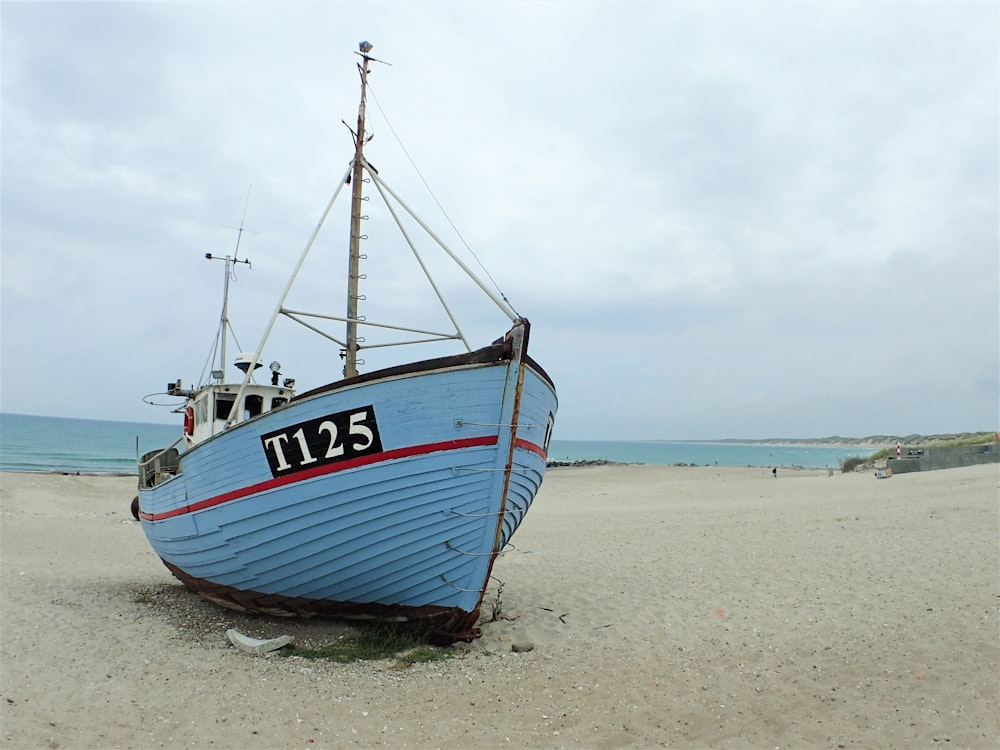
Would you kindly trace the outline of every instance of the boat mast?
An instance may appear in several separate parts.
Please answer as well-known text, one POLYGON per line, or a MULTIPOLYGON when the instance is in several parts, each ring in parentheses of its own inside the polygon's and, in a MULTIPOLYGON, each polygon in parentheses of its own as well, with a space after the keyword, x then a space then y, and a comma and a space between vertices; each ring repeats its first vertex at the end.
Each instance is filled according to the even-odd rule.
POLYGON ((369 65, 372 58, 367 55, 373 46, 366 41, 359 43, 360 56, 363 62, 358 66, 361 76, 361 95, 358 114, 357 129, 354 134, 355 142, 355 154, 352 167, 352 201, 350 231, 350 248, 346 322, 346 337, 344 377, 349 378, 357 375, 358 324, 358 310, 360 267, 361 254, 360 250, 362 211, 361 206, 363 198, 362 194, 364 161, 363 148, 365 140, 366 90, 369 65))
MULTIPOLYGON (((227 330, 230 326, 228 315, 228 308, 230 281, 232 276, 232 272, 235 268, 235 264, 240 263, 250 266, 250 259, 238 259, 239 239, 237 239, 237 248, 233 256, 227 255, 223 258, 206 252, 205 258, 211 260, 223 260, 225 265, 225 272, 223 304, 220 320, 220 326, 218 334, 220 347, 220 367, 212 373, 213 378, 220 380, 225 379, 225 371, 227 364, 227 330)), ((241 225, 239 230, 242 235, 243 228, 241 225)))
POLYGON ((245 227, 247 210, 250 194, 250 189, 248 189, 243 216, 238 231, 235 249, 232 256, 227 254, 224 258, 209 252, 204 254, 207 260, 224 260, 225 272, 223 303, 220 321, 220 325, 216 343, 220 345, 220 358, 219 369, 210 373, 213 379, 221 381, 225 379, 225 372, 227 365, 227 333, 230 326, 228 315, 228 309, 230 282, 236 264, 241 263, 251 267, 250 259, 239 259, 240 244, 245 227))
POLYGON ((231 276, 231 263, 236 261, 226 254, 224 261, 225 261, 225 278, 222 317, 220 325, 221 345, 220 349, 221 353, 221 369, 224 373, 223 380, 227 363, 227 329, 229 325, 228 310, 229 291, 231 276))

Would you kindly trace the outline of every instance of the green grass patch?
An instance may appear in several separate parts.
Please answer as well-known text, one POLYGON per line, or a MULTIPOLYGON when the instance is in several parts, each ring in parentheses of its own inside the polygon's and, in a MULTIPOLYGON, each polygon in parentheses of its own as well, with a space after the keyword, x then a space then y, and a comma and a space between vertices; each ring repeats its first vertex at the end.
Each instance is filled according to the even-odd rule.
POLYGON ((995 438, 994 433, 985 432, 983 433, 973 433, 967 434, 955 440, 934 444, 931 445, 950 446, 975 445, 989 443, 993 443, 995 438))
POLYGON ((427 645, 427 627, 410 623, 375 623, 362 627, 355 636, 346 636, 333 643, 315 648, 290 647, 281 650, 283 656, 295 656, 307 659, 317 659, 342 663, 395 659, 397 667, 407 667, 419 663, 447 660, 455 655, 453 650, 427 645))
POLYGON ((841 469, 842 473, 847 473, 855 471, 857 467, 862 466, 869 462, 872 459, 867 459, 860 457, 849 457, 841 460, 841 469))
MULTIPOLYGON (((995 432, 983 432, 981 433, 966 433, 950 436, 935 436, 928 442, 921 441, 908 444, 905 438, 901 440, 904 447, 908 449, 912 447, 923 449, 987 444, 995 441, 995 432)), ((895 456, 896 447, 888 447, 879 450, 868 457, 868 462, 873 462, 895 456)))

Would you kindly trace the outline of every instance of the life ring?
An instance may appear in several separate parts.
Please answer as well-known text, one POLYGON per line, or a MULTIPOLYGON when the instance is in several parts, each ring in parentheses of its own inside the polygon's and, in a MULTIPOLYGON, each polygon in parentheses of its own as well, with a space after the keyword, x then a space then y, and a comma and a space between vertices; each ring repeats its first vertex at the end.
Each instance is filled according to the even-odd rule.
POLYGON ((194 431, 194 410, 192 406, 186 406, 183 431, 185 436, 192 436, 194 431))

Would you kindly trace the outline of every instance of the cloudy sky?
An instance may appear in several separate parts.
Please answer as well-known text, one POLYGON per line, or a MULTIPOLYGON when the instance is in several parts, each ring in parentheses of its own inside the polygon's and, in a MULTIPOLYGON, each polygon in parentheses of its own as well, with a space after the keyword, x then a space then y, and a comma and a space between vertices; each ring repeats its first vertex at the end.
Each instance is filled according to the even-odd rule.
MULTIPOLYGON (((561 399, 556 439, 745 438, 924 433, 995 429, 998 424, 1000 295, 998 265, 998 6, 997 2, 694 2, 23 3, 2 2, 2 411, 160 423, 177 417, 142 400, 172 380, 197 381, 210 350, 221 306, 222 268, 203 254, 234 252, 240 222, 246 222, 240 250, 254 265, 238 271, 230 312, 240 348, 253 350, 293 265, 352 155, 346 122, 355 122, 358 92, 356 43, 367 38, 384 64, 373 67, 369 157, 384 179, 439 227, 453 221, 463 239, 445 238, 466 255, 465 241, 518 311, 532 321, 532 354, 555 379, 561 399)), ((382 321, 410 304, 407 321, 438 313, 403 260, 387 261, 400 245, 372 198, 363 314, 382 321)), ((347 233, 334 224, 323 236, 294 295, 342 315, 347 233)), ((279 327, 265 352, 307 388, 338 377, 337 349, 279 327)), ((506 320, 445 273, 464 330, 477 347, 506 331, 506 320)), ((372 350, 368 370, 385 355, 372 350)))

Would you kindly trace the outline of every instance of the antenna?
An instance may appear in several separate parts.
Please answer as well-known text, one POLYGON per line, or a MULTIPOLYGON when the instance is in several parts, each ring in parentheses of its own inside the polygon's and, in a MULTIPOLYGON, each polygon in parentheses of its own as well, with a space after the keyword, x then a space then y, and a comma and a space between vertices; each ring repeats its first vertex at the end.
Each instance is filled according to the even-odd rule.
POLYGON ((220 325, 218 336, 221 343, 220 360, 220 369, 211 371, 212 377, 220 381, 224 379, 227 362, 226 356, 227 332, 229 327, 228 306, 230 281, 237 263, 244 264, 252 268, 251 260, 247 259, 239 259, 238 254, 242 235, 245 230, 245 220, 252 186, 251 184, 246 197, 243 215, 237 236, 236 246, 232 256, 227 255, 223 257, 209 253, 205 253, 205 258, 209 260, 222 260, 225 264, 225 272, 223 306, 220 318, 220 325))
MULTIPOLYGON (((237 260, 243 233, 248 232, 256 234, 253 230, 247 229, 245 225, 250 195, 252 190, 252 183, 248 188, 243 213, 239 227, 231 227, 227 226, 226 228, 235 229, 237 233, 236 247, 232 256, 235 262, 244 262, 237 260)), ((216 256, 219 260, 223 258, 216 256)))

